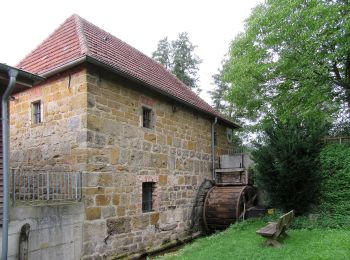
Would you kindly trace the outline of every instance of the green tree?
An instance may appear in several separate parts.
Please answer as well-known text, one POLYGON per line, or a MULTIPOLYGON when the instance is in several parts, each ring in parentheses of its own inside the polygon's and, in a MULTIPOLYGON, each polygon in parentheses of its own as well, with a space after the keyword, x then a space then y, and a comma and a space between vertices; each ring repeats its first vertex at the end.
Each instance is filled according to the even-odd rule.
POLYGON ((197 73, 199 69, 199 65, 201 61, 198 56, 194 52, 196 46, 191 43, 188 36, 187 32, 183 32, 179 34, 178 39, 172 41, 172 73, 176 76, 187 85, 194 89, 196 89, 198 93, 201 91, 198 85, 198 80, 197 73))
POLYGON ((229 98, 243 118, 253 120, 260 120, 270 114, 276 115, 282 120, 296 116, 308 117, 312 114, 326 113, 330 117, 337 113, 341 107, 348 109, 350 101, 350 3, 346 0, 294 0, 290 1, 278 0, 268 0, 264 3, 256 7, 246 22, 244 32, 236 37, 231 44, 228 61, 226 65, 225 80, 231 83, 229 98))
POLYGON ((167 37, 166 37, 158 42, 158 46, 156 51, 152 53, 152 57, 163 65, 170 71, 180 80, 185 84, 195 90, 199 93, 201 90, 198 84, 198 77, 197 75, 201 61, 198 56, 194 52, 197 46, 192 44, 189 38, 188 33, 183 32, 179 34, 177 39, 172 41, 171 44, 168 41, 167 37))
POLYGON ((153 59, 154 59, 163 65, 166 69, 170 69, 171 67, 171 62, 170 58, 171 54, 171 46, 169 42, 167 36, 159 41, 157 46, 157 50, 152 53, 152 55, 153 59))
POLYGON ((326 125, 320 122, 319 118, 292 118, 281 121, 281 120, 272 116, 264 125, 264 141, 257 145, 257 149, 252 154, 255 165, 255 170, 257 174, 258 185, 262 187, 268 193, 272 206, 287 210, 295 209, 299 215, 309 210, 310 205, 318 202, 321 186, 322 177, 320 169, 319 155, 323 145, 322 139, 328 129, 326 125))
POLYGON ((213 81, 214 85, 214 89, 207 92, 209 93, 215 109, 226 115, 231 118, 233 115, 233 107, 232 103, 227 102, 226 96, 229 89, 229 84, 223 80, 223 70, 219 69, 217 73, 212 76, 213 81))

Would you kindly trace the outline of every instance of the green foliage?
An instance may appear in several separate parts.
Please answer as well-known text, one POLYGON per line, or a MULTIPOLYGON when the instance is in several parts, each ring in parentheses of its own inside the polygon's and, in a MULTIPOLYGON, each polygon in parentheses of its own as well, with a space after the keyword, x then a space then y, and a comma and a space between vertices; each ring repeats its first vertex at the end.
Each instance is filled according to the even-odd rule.
POLYGON ((339 229, 350 229, 350 144, 329 144, 323 148, 320 154, 321 174, 322 182, 320 192, 320 202, 310 215, 297 217, 293 222, 291 227, 295 229, 322 229, 326 228, 339 229))
POLYGON ((293 221, 291 225, 291 228, 296 229, 306 229, 310 230, 319 229, 345 229, 349 230, 350 228, 350 216, 348 215, 330 215, 320 212, 322 213, 318 213, 312 214, 308 216, 302 216, 296 217, 293 221))
POLYGON ((157 50, 152 53, 152 55, 153 59, 154 59, 163 65, 166 69, 170 69, 171 67, 171 62, 170 58, 171 52, 171 46, 169 42, 167 37, 166 37, 158 41, 157 50))
POLYGON ((192 44, 189 38, 188 33, 184 32, 179 34, 178 38, 170 43, 166 37, 158 42, 158 46, 156 51, 152 53, 152 57, 164 66, 169 70, 180 80, 188 86, 194 89, 198 92, 201 91, 198 85, 198 79, 197 75, 201 61, 198 56, 194 53, 196 46, 192 44))
POLYGON ((350 216, 350 144, 330 144, 332 145, 327 145, 320 155, 322 168, 323 181, 320 211, 332 216, 343 216, 345 215, 350 216))
POLYGON ((268 223, 260 220, 250 220, 233 225, 228 229, 220 233, 211 236, 198 239, 179 250, 157 258, 160 259, 251 259, 343 259, 350 259, 350 249, 347 242, 350 238, 350 230, 308 230, 304 229, 300 230, 288 230, 289 237, 285 239, 281 248, 266 247, 262 245, 265 239, 255 233, 259 229, 265 226, 268 223))
POLYGON ((257 176, 258 185, 262 187, 268 193, 272 206, 279 208, 285 211, 295 209, 297 214, 302 214, 309 210, 311 205, 318 201, 321 182, 321 177, 319 169, 319 154, 323 146, 322 139, 327 129, 326 125, 319 121, 318 118, 310 118, 307 120, 296 118, 282 121, 273 117, 264 127, 264 132, 265 136, 262 143, 257 145, 257 149, 251 153, 255 162, 255 169, 257 176))
POLYGON ((350 101, 350 35, 350 5, 347 0, 324 1, 320 0, 295 0, 291 1, 277 0, 268 0, 255 8, 245 25, 245 31, 233 40, 229 53, 230 57, 225 67, 225 80, 231 84, 229 98, 237 110, 237 114, 244 119, 259 120, 269 114, 273 114, 282 119, 297 116, 307 117, 315 114, 324 113, 331 118, 341 107, 346 110, 350 101))
POLYGON ((228 84, 223 80, 223 71, 219 70, 217 74, 214 74, 212 78, 213 78, 214 84, 215 85, 214 90, 208 92, 210 95, 215 109, 230 116, 232 113, 232 105, 225 102, 225 95, 226 95, 229 88, 228 84))

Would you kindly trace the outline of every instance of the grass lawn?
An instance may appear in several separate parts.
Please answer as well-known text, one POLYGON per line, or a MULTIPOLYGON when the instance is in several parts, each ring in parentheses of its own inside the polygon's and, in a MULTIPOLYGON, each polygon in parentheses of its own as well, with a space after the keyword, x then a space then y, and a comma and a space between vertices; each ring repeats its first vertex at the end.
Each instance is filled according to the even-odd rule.
POLYGON ((263 238, 255 234, 256 230, 266 225, 266 222, 259 220, 253 220, 231 226, 230 228, 223 232, 199 239, 177 251, 163 256, 157 257, 157 259, 331 259, 335 260, 342 259, 350 259, 350 230, 336 230, 328 229, 308 230, 304 229, 294 230, 288 230, 289 237, 285 239, 281 248, 273 248, 263 246, 263 238))

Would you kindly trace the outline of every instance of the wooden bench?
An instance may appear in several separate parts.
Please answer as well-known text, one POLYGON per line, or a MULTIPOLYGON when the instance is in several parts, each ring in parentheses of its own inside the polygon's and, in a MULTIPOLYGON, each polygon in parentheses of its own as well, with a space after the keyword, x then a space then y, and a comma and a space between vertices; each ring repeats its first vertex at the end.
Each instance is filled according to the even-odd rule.
POLYGON ((273 246, 277 247, 281 246, 280 242, 278 240, 279 238, 283 238, 287 236, 286 231, 290 225, 293 219, 294 215, 294 211, 293 210, 283 215, 279 218, 277 222, 273 222, 255 232, 258 234, 266 238, 265 244, 269 246, 273 246))

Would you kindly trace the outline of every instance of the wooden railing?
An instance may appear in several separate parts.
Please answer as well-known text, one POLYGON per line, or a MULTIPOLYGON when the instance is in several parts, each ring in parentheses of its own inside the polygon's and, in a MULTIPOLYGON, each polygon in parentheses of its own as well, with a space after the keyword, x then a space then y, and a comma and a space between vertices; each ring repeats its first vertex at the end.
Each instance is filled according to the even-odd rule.
POLYGON ((337 143, 339 144, 350 143, 350 136, 343 136, 339 137, 327 137, 323 139, 325 143, 337 143))

